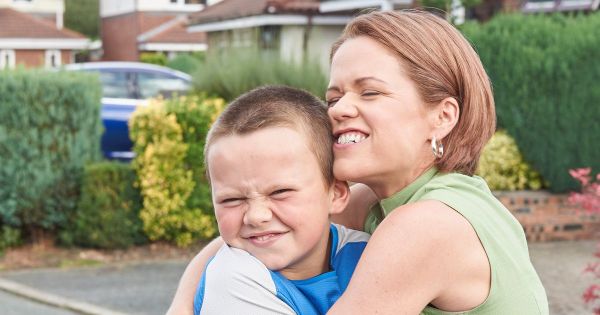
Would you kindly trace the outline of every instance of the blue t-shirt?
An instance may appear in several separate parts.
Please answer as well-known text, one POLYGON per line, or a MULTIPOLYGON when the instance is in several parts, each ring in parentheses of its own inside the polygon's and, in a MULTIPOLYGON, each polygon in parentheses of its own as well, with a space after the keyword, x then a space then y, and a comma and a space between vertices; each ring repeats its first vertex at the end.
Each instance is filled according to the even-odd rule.
POLYGON ((194 301, 194 314, 273 314, 325 314, 343 293, 348 284, 369 237, 367 233, 348 229, 339 225, 331 224, 330 229, 332 241, 330 257, 330 271, 308 279, 300 280, 289 280, 278 272, 270 271, 257 259, 244 251, 224 245, 207 265, 200 281, 194 301))

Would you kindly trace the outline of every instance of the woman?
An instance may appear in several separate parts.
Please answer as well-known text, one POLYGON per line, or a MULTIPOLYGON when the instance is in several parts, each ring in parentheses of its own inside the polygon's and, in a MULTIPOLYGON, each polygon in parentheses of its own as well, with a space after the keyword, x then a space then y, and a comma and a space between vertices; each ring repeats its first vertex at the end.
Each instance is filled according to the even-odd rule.
MULTIPOLYGON (((548 305, 544 289, 529 259, 525 236, 519 223, 493 196, 482 179, 473 176, 481 150, 495 129, 495 111, 489 80, 476 53, 458 31, 445 21, 426 12, 403 11, 399 12, 375 12, 360 16, 352 21, 332 49, 330 82, 326 95, 336 141, 334 171, 336 178, 359 183, 353 187, 352 205, 332 220, 353 228, 362 229, 373 234, 346 291, 329 312, 333 314, 446 314, 452 312, 471 314, 548 314, 548 305)), ((191 309, 191 298, 205 260, 212 255, 219 242, 214 242, 188 266, 171 309, 173 315, 191 309)))

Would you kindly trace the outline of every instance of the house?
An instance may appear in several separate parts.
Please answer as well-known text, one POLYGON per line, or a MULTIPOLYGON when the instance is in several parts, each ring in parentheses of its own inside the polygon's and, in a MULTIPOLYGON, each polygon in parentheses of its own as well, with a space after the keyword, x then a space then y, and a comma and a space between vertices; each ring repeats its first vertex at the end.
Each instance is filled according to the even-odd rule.
POLYGON ((163 52, 170 56, 183 52, 202 51, 206 50, 206 38, 204 33, 188 33, 186 29, 187 15, 204 9, 206 0, 100 0, 101 34, 104 49, 103 60, 122 61, 138 61, 142 52, 163 52))
POLYGON ((328 71, 329 63, 329 52, 332 44, 340 35, 347 22, 351 19, 352 13, 347 10, 329 13, 319 12, 320 1, 314 0, 223 0, 207 7, 202 12, 190 14, 188 31, 192 33, 207 33, 208 54, 232 50, 248 51, 254 49, 268 50, 276 53, 284 59, 296 62, 306 59, 317 60, 324 71, 328 71))
POLYGON ((75 53, 90 48, 91 42, 85 36, 63 27, 64 2, 60 0, 0 0, 0 69, 11 68, 21 65, 28 67, 55 67, 60 65, 74 62, 75 53))

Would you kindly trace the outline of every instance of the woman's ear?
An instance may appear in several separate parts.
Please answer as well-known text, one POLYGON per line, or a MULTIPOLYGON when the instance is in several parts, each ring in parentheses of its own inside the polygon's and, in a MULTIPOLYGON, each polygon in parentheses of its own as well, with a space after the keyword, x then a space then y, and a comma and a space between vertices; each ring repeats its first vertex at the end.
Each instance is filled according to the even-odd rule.
POLYGON ((334 179, 334 183, 332 185, 333 194, 332 199, 332 205, 330 210, 330 214, 338 214, 342 212, 346 207, 349 201, 350 197, 350 191, 349 186, 347 182, 334 179))
POLYGON ((433 111, 434 117, 434 126, 433 133, 431 137, 435 136, 438 140, 443 138, 447 136, 456 125, 458 121, 460 114, 460 108, 456 99, 452 97, 447 97, 440 102, 433 111))

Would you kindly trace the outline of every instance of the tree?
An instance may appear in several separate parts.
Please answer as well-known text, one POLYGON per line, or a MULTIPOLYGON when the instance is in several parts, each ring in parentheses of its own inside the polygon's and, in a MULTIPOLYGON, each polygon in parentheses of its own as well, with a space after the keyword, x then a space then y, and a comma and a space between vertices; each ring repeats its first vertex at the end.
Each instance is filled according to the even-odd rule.
POLYGON ((100 22, 99 11, 99 0, 65 0, 65 5, 64 22, 66 27, 73 30, 81 33, 93 39, 99 38, 99 26, 100 22))

